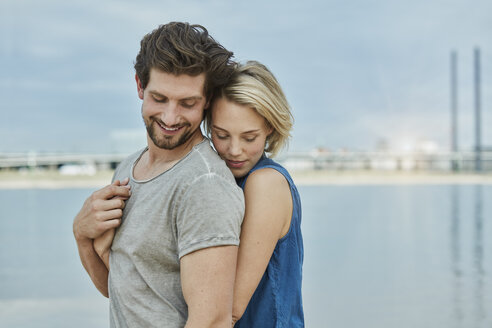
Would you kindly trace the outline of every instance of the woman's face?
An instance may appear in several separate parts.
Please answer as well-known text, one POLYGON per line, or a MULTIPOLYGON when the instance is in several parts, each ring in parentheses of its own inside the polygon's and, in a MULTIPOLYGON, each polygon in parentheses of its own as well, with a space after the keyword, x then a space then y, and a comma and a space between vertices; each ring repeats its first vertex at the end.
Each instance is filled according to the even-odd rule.
POLYGON ((225 162, 236 178, 245 176, 254 166, 258 162, 262 155, 265 147, 267 137, 271 132, 271 128, 268 128, 265 119, 252 108, 229 101, 224 98, 218 98, 214 103, 212 107, 212 124, 211 128, 212 140, 215 148, 220 156, 225 162))

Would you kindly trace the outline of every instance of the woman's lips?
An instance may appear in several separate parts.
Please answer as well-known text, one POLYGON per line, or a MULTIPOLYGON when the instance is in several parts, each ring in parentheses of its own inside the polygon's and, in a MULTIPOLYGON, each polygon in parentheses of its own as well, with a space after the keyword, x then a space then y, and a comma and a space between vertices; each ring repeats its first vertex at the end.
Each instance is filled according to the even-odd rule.
POLYGON ((240 168, 244 165, 246 161, 238 161, 226 160, 228 167, 233 168, 240 168))

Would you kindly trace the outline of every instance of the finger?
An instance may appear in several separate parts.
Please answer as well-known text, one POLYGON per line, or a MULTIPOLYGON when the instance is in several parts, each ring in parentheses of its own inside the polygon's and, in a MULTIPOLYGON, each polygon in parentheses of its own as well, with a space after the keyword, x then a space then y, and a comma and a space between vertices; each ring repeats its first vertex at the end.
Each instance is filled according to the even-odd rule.
POLYGON ((127 184, 129 183, 129 178, 127 177, 120 181, 121 180, 116 180, 111 184, 115 185, 120 186, 124 186, 131 187, 127 184))
POLYGON ((101 223, 98 224, 100 224, 106 221, 114 219, 119 219, 121 218, 123 213, 122 209, 112 209, 106 211, 97 213, 97 219, 95 219, 101 223))
POLYGON ((121 219, 111 219, 113 220, 108 220, 101 224, 101 227, 105 230, 113 229, 118 227, 121 223, 121 219))
POLYGON ((111 199, 120 199, 125 200, 125 201, 129 199, 129 197, 117 196, 116 196, 111 199))
POLYGON ((116 182, 114 183, 103 188, 97 191, 93 194, 95 199, 110 199, 116 196, 128 197, 132 194, 131 193, 130 189, 126 186, 121 186, 115 185, 116 182))
POLYGON ((97 209, 103 211, 107 211, 115 209, 123 209, 125 206, 125 199, 118 197, 113 198, 108 200, 104 200, 100 201, 97 205, 97 209))

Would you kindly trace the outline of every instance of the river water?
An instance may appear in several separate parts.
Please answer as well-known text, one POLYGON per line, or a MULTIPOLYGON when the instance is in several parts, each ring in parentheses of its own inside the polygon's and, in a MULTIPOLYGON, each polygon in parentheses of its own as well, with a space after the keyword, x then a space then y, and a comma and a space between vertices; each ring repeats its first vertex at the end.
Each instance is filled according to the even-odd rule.
MULTIPOLYGON (((303 207, 303 228, 305 252, 303 289, 306 327, 420 328, 492 327, 492 256, 492 185, 364 185, 324 186, 299 186, 303 207)), ((92 285, 80 263, 72 233, 72 219, 92 189, 23 189, 0 191, 0 327, 108 327, 108 303, 92 285)))

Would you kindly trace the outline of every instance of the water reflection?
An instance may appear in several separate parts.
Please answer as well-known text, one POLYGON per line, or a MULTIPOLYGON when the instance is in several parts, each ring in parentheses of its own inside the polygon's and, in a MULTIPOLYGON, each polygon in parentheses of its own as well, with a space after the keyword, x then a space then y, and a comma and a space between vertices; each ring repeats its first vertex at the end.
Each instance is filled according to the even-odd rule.
POLYGON ((483 220, 482 185, 476 185, 474 191, 475 200, 474 209, 474 261, 475 289, 475 309, 476 313, 475 317, 476 321, 476 327, 481 327, 485 320, 484 297, 484 280, 483 257, 483 220))
POLYGON ((452 271, 454 280, 453 297, 454 316, 455 327, 462 327, 463 320, 462 295, 462 275, 461 264, 460 241, 460 193, 459 186, 453 185, 451 188, 451 243, 452 267, 452 271))
POLYGON ((453 309, 454 327, 485 327, 487 316, 485 305, 486 300, 485 289, 484 248, 484 242, 483 185, 474 185, 472 191, 473 204, 469 211, 462 211, 461 202, 466 192, 460 186, 454 185, 451 188, 451 226, 450 230, 451 236, 451 268, 453 280, 453 309), (470 289, 466 290, 466 270, 467 266, 466 257, 466 250, 472 250, 472 266, 470 267, 470 289), (461 234, 467 231, 466 222, 466 218, 471 216, 466 215, 466 212, 472 214, 473 220, 471 223, 470 240, 461 234), (471 248, 464 247, 465 254, 462 253, 462 244, 463 240, 472 242, 471 248), (467 308, 467 293, 471 299, 468 320, 466 320, 467 308), (460 221, 463 215, 464 220, 460 221))

